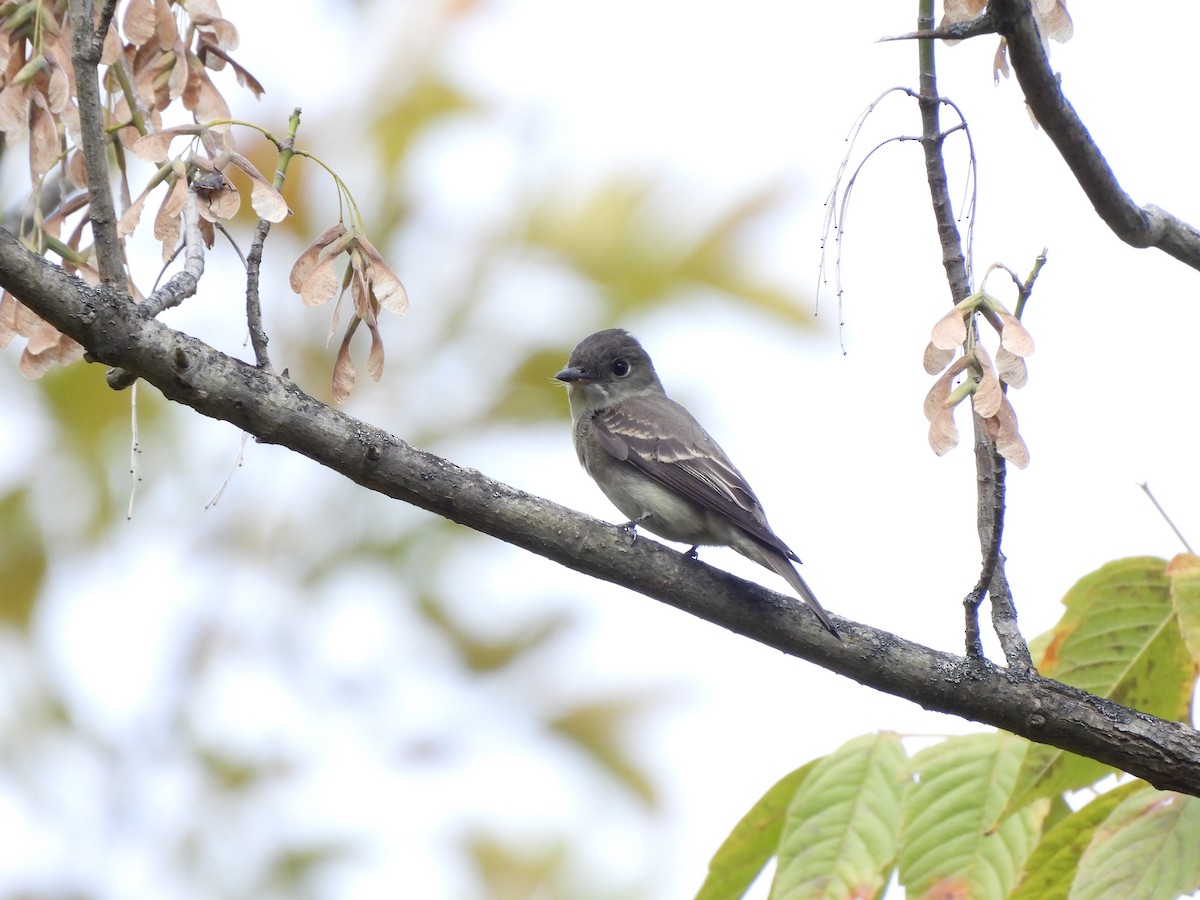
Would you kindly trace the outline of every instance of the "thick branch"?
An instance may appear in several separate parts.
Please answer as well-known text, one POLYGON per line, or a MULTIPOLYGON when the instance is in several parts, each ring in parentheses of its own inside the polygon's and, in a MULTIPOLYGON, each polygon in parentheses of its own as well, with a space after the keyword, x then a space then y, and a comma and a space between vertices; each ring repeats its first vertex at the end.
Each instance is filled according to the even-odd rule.
MULTIPOLYGON (((117 231, 117 220, 109 178, 108 153, 108 140, 105 132, 98 72, 103 40, 93 29, 93 3, 89 0, 70 0, 70 15, 72 34, 72 61, 76 79, 82 146, 88 182, 90 221, 97 258, 97 266, 103 283, 115 287, 124 285, 126 281, 117 231)), ((104 8, 111 19, 110 4, 104 8)))
POLYGON ((1157 786, 1200 796, 1200 734, 1181 724, 1158 719, 1033 674, 1015 672, 924 647, 891 634, 835 617, 845 642, 832 639, 799 602, 702 564, 646 538, 629 544, 618 529, 425 452, 311 398, 287 380, 226 355, 143 314, 122 295, 105 288, 93 289, 24 249, 12 235, 0 229, 0 283, 44 319, 82 343, 96 359, 128 369, 172 399, 210 417, 227 421, 267 442, 290 448, 370 489, 413 504, 588 574, 632 589, 752 639, 923 706, 981 722, 1116 766, 1157 786))
POLYGON ((1084 124, 1063 93, 1057 76, 1051 68, 1031 7, 1030 0, 992 0, 989 11, 1000 33, 1007 38, 1009 59, 1031 110, 1040 126, 1051 139, 1102 219, 1124 241, 1136 247, 1156 247, 1194 268, 1200 269, 1200 231, 1154 205, 1139 206, 1125 193, 1084 124))

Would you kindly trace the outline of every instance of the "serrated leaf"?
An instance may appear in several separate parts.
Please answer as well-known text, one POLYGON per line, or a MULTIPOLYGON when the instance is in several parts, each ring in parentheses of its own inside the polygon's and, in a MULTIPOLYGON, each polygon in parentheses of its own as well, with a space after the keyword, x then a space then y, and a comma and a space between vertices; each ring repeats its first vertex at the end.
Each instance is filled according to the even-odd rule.
POLYGON ((779 844, 778 865, 770 895, 772 899, 871 897, 879 893, 888 881, 895 860, 901 817, 901 805, 907 784, 907 757, 898 736, 891 732, 856 737, 819 762, 792 801, 779 844))
POLYGON ((1079 869, 1080 860, 1096 830, 1122 801, 1145 787, 1145 782, 1137 781, 1119 787, 1100 795, 1056 824, 1043 835, 1042 839, 1026 861, 1024 878, 1009 900, 1066 900, 1079 869))
POLYGON ((810 762, 786 775, 772 786, 741 819, 714 855, 709 864, 709 872, 697 895, 696 900, 731 900, 742 897, 769 861, 776 853, 789 807, 795 794, 818 763, 820 759, 810 762))
POLYGON ((1194 663, 1200 661, 1200 557, 1186 553, 1175 556, 1167 566, 1167 573, 1170 580, 1170 594, 1178 619, 1183 639, 1194 663))
POLYGON ((899 861, 900 880, 911 898, 935 893, 940 896, 1006 897, 1019 878, 1025 860, 1038 838, 1041 822, 1050 806, 1045 800, 1024 808, 997 826, 996 822, 1009 800, 1028 742, 1003 732, 953 737, 915 756, 912 765, 919 782, 906 795, 899 861))
MULTIPOLYGON (((1141 557, 1113 561, 1081 579, 1066 593, 1064 615, 1052 632, 1037 667, 1042 674, 1162 718, 1180 720, 1186 718, 1197 670, 1177 627, 1165 562, 1159 558, 1141 557)), ((1085 786, 1112 770, 1098 763, 1050 748, 1038 747, 1028 755, 1020 776, 1013 809, 1035 798, 1085 786)))
POLYGON ((1200 802, 1196 798, 1144 787, 1117 806, 1096 832, 1080 863, 1079 872, 1068 896, 1070 900, 1107 900, 1114 897, 1150 900, 1170 900, 1200 889, 1200 853, 1195 852, 1200 843, 1200 802))

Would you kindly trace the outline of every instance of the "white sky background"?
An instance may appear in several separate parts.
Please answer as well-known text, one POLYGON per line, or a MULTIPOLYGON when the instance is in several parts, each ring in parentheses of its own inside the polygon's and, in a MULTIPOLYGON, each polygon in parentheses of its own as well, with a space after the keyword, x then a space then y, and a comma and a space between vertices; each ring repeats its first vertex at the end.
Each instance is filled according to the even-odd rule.
MULTIPOLYGON (((805 559, 804 575, 830 610, 941 649, 962 652, 960 599, 977 578, 973 467, 967 415, 959 416, 964 444, 940 460, 927 447, 921 402, 932 380, 920 367, 928 332, 948 300, 918 146, 904 143, 877 153, 856 186, 842 265, 845 305, 841 335, 833 287, 822 290, 818 329, 796 336, 717 300, 633 322, 594 321, 536 295, 541 325, 569 344, 597 327, 625 325, 642 337, 669 391, 697 414, 755 485, 776 529, 805 559)), ((845 149, 843 138, 861 109, 890 85, 915 85, 915 46, 873 41, 912 28, 916 3, 782 4, 761 0, 716 8, 663 0, 564 3, 528 0, 493 4, 461 36, 448 65, 462 84, 496 104, 503 127, 520 130, 543 165, 585 185, 598 172, 627 167, 670 171, 669 196, 705 216, 758 185, 782 181, 794 188, 795 206, 749 253, 767 272, 804 290, 815 290, 824 200, 845 149)), ((1033 459, 1027 471, 1010 470, 1005 551, 1024 632, 1032 638, 1058 619, 1060 595, 1078 578, 1109 559, 1145 553, 1169 556, 1181 549, 1136 485, 1147 480, 1187 535, 1200 541, 1194 412, 1200 276, 1160 253, 1127 248, 1102 225, 1045 136, 1031 126, 1015 81, 991 86, 992 37, 938 52, 941 89, 968 114, 980 163, 975 273, 999 259, 1024 274, 1044 245, 1050 253, 1025 319, 1037 343, 1027 387, 1011 396, 1033 459)), ((666 784, 670 820, 658 847, 664 898, 685 898, 700 884, 708 857, 760 792, 789 770, 865 731, 948 734, 974 727, 883 695, 644 599, 481 539, 471 545, 486 575, 473 616, 520 615, 526 583, 579 600, 593 629, 578 639, 554 676, 567 684, 682 686, 682 701, 644 736, 644 752, 666 784)), ((1200 223, 1190 65, 1200 8, 1184 3, 1142 3, 1139 18, 1111 0, 1073 6, 1075 39, 1052 49, 1066 91, 1132 197, 1200 223)), ((401 34, 424 7, 407 3, 372 48, 327 4, 293 4, 287 17, 321 32, 323 65, 308 65, 303 52, 275 54, 278 5, 227 1, 225 11, 242 29, 241 59, 267 85, 276 109, 303 105, 307 122, 329 121, 383 52, 403 52, 401 34)), ((565 398, 561 432, 508 435, 453 449, 453 460, 615 522, 619 517, 579 469, 570 448, 565 398)), ((330 896, 376 896, 397 883, 430 900, 463 896, 434 866, 420 867, 428 836, 417 822, 377 811, 381 850, 372 863, 330 896)), ((486 809, 505 817, 531 801, 481 761, 459 782, 389 782, 382 790, 404 808, 486 809)), ((504 160, 449 139, 422 171, 452 212, 495 202, 471 180, 504 160)), ((356 759, 353 745, 330 738, 328 777, 315 796, 378 795, 380 772, 356 759)), ((913 102, 890 99, 860 146, 920 129, 913 102)), ((77 611, 53 633, 74 667, 99 624, 77 611)), ((421 273, 401 271, 414 302, 409 318, 384 325, 390 335, 422 327, 421 273)), ((701 558, 782 590, 770 575, 726 551, 708 550, 701 558)), ((348 409, 404 436, 402 410, 391 420, 368 413, 373 384, 362 383, 348 409)), ((151 658, 108 670, 116 696, 155 668, 151 658)), ((365 605, 330 624, 358 642, 376 620, 365 605)), ((470 751, 510 766, 537 766, 493 747, 470 751)), ((240 477, 271 478, 255 461, 269 451, 253 447, 240 477)), ((961 187, 964 144, 955 137, 947 151, 961 187)), ((241 686, 258 709, 269 705, 249 672, 241 686)), ((635 851, 597 837, 600 856, 635 851)), ((169 553, 144 572, 173 565, 169 553)))

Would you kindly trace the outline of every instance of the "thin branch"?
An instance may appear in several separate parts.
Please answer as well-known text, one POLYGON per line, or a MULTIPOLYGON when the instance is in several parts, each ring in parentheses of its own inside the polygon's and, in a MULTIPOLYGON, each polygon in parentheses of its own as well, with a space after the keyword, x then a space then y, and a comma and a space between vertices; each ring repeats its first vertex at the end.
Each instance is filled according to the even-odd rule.
POLYGON ((992 582, 989 591, 993 628, 999 640, 1010 670, 1032 674, 1036 672, 1028 646, 1018 627, 1017 616, 1004 566, 1005 558, 1001 553, 997 560, 992 582))
POLYGON ((292 382, 227 355, 140 312, 121 295, 102 287, 92 288, 23 248, 15 237, 0 228, 0 283, 41 317, 88 348, 95 359, 129 369, 169 398, 212 418, 227 421, 262 441, 289 448, 369 489, 410 503, 589 575, 627 587, 747 637, 927 708, 974 720, 1117 767, 1156 786, 1200 796, 1200 734, 1186 725, 1157 718, 1049 679, 930 649, 895 635, 834 616, 845 642, 837 642, 820 627, 799 601, 698 562, 647 538, 628 543, 617 528, 436 457, 302 393, 292 382))
MULTIPOLYGON (((971 292, 966 263, 948 188, 948 180, 941 151, 944 138, 940 125, 941 100, 937 93, 936 73, 932 42, 927 40, 920 43, 920 88, 918 100, 922 121, 922 145, 925 157, 927 179, 942 252, 943 263, 951 293, 951 303, 955 304, 966 298, 971 292)), ((922 0, 919 25, 932 25, 932 0, 922 0)))
POLYGON ((1146 494, 1159 513, 1176 535, 1184 546, 1188 553, 1195 553, 1186 538, 1150 490, 1148 483, 1144 482, 1139 485, 1146 494))
MULTIPOLYGON (((268 339, 263 324, 259 288, 261 265, 265 241, 272 224, 266 219, 259 219, 246 263, 247 282, 246 295, 247 320, 250 339, 258 367, 271 372, 271 366, 267 349, 268 339)), ((294 141, 299 126, 301 110, 297 106, 289 119, 289 130, 287 136, 279 142, 276 169, 272 183, 275 189, 281 191, 285 181, 287 168, 294 154, 294 141)))
POLYGON ((163 286, 154 290, 140 306, 142 313, 150 317, 155 317, 165 310, 178 305, 197 292, 200 279, 204 273, 205 261, 203 238, 200 229, 200 219, 195 192, 189 188, 186 194, 182 214, 183 243, 185 256, 183 268, 172 276, 163 286))
POLYGON ((98 40, 93 27, 93 0, 71 0, 69 9, 72 31, 72 60, 76 79, 82 146, 90 199, 89 211, 94 243, 97 255, 97 268, 104 284, 124 291, 126 278, 117 229, 117 221, 109 177, 108 156, 108 138, 105 131, 98 72, 103 40, 98 40))
MULTIPOLYGON (((987 34, 997 33, 997 26, 990 7, 974 20, 955 22, 937 27, 922 28, 914 32, 880 38, 878 42, 888 42, 906 40, 926 40, 941 39, 949 41, 959 41, 987 34)), ((928 21, 932 23, 931 17, 928 21)))
POLYGON ((1200 230, 1154 205, 1138 206, 1124 190, 1082 121, 1062 91, 1059 79, 1050 65, 1029 0, 990 0, 989 11, 1000 33, 1007 39, 1009 59, 1030 109, 1040 126, 1051 139, 1099 215, 1120 239, 1138 248, 1156 247, 1195 269, 1200 269, 1200 230))
POLYGON ((93 39, 97 47, 97 53, 102 52, 104 42, 115 12, 117 0, 106 0, 102 8, 94 34, 93 39))
MULTIPOLYGON (((942 251, 943 264, 950 289, 952 303, 959 303, 971 293, 969 264, 964 255, 950 196, 942 151, 944 136, 941 132, 933 40, 925 39, 919 43, 920 85, 919 105, 922 117, 927 180, 942 251)), ((1002 531, 1004 462, 982 426, 981 418, 972 410, 975 442, 977 493, 977 523, 982 557, 981 574, 975 586, 963 600, 965 623, 965 648, 968 658, 983 660, 983 653, 977 612, 998 571, 1002 531)), ((933 0, 921 0, 918 31, 927 31, 932 28, 933 0)), ((961 120, 963 114, 955 108, 961 120)))

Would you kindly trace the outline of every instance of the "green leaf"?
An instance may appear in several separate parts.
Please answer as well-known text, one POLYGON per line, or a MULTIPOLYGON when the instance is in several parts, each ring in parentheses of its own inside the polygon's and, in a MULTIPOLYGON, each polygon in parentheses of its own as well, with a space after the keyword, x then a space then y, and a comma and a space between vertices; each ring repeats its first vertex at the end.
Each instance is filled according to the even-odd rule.
POLYGON ((741 819, 710 861, 708 874, 695 900, 733 900, 741 898, 776 852, 789 806, 798 789, 802 786, 815 766, 823 760, 818 759, 810 762, 785 776, 769 789, 741 819))
POLYGON ((1168 565, 1167 570, 1170 581, 1170 591, 1185 645, 1188 649, 1193 663, 1200 662, 1200 557, 1186 553, 1175 556, 1168 565))
POLYGON ((1124 799, 1144 788, 1145 782, 1135 781, 1100 795, 1059 822, 1044 834, 1041 841, 1030 855, 1025 866, 1025 875, 1010 900, 1066 900, 1078 872, 1080 860, 1098 827, 1124 799))
MULTIPOLYGON (((1064 615, 1051 634, 1037 668, 1044 675, 1162 718, 1181 720, 1187 715, 1197 670, 1180 633, 1171 597, 1171 585, 1164 560, 1148 557, 1117 560, 1082 578, 1066 593, 1064 615)), ((1094 761, 1040 745, 1026 755, 1012 807, 1017 809, 1036 797, 1047 797, 1093 783, 1112 769, 1094 761)))
POLYGON ((1049 802, 1041 801, 1015 813, 997 827, 996 823, 1009 800, 1028 742, 1003 732, 953 737, 917 755, 912 764, 919 783, 907 793, 899 861, 900 879, 910 897, 920 897, 935 891, 939 896, 1006 897, 1018 880, 1026 857, 1036 842, 1049 802))
POLYGON ((1096 832, 1080 863, 1079 872, 1069 896, 1070 900, 1106 900, 1117 897, 1127 900, 1169 900, 1200 889, 1200 799, 1143 787, 1116 807, 1096 832))
POLYGON ((778 852, 778 866, 770 896, 774 900, 786 898, 873 897, 886 885, 895 860, 901 817, 901 803, 906 784, 907 757, 898 736, 890 732, 857 737, 820 761, 791 802, 778 852))

